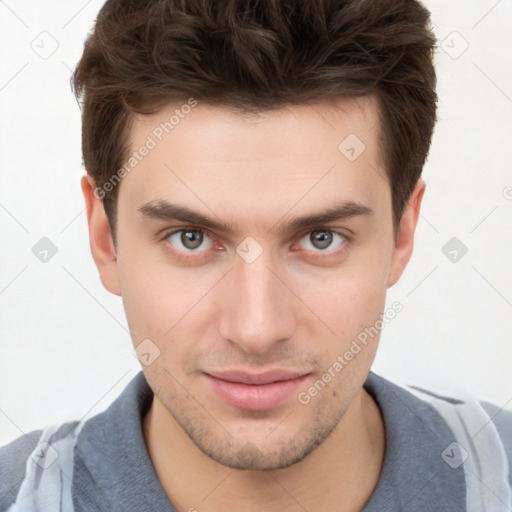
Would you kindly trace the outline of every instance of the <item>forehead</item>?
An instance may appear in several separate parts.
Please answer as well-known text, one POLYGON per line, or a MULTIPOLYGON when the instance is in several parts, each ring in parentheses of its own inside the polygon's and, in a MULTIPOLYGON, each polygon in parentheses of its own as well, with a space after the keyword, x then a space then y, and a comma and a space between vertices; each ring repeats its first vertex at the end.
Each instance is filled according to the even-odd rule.
POLYGON ((254 112, 245 112, 231 108, 207 104, 191 98, 180 103, 172 103, 161 109, 156 114, 146 115, 135 114, 129 139, 131 149, 135 150, 143 144, 148 136, 154 140, 157 145, 172 145, 172 142, 194 144, 206 149, 206 145, 212 144, 219 150, 223 150, 227 156, 236 156, 238 148, 243 154, 250 148, 263 143, 268 150, 282 151, 283 140, 290 146, 295 139, 297 148, 305 154, 309 148, 300 144, 306 138, 313 146, 323 140, 334 143, 334 149, 338 149, 336 142, 339 138, 352 132, 370 145, 378 127, 378 102, 374 97, 346 98, 303 105, 286 105, 280 108, 254 112), (231 141, 238 144, 227 144, 226 136, 231 137, 231 141), (325 140, 327 132, 331 132, 329 137, 325 140))
POLYGON ((135 208, 146 202, 164 199, 181 202, 205 211, 205 206, 215 211, 242 210, 248 215, 261 211, 262 204, 268 205, 268 214, 282 216, 283 210, 299 203, 301 208, 312 208, 320 202, 324 206, 342 200, 369 203, 388 202, 390 192, 380 154, 378 112, 375 102, 371 97, 288 107, 256 113, 243 113, 216 106, 188 103, 169 105, 156 114, 135 117, 130 137, 130 151, 140 153, 137 165, 122 181, 120 202, 127 201, 135 208))

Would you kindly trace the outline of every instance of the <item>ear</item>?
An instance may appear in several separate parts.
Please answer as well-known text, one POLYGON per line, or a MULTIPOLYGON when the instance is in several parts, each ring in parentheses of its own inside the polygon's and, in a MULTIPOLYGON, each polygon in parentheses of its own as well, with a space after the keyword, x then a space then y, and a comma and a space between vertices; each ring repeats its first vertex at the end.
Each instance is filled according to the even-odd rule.
POLYGON ((425 183, 420 177, 408 201, 401 219, 392 258, 390 272, 387 286, 390 287, 396 283, 402 274, 411 257, 414 244, 414 236, 420 211, 421 204, 425 189, 425 183))
POLYGON ((107 217, 101 200, 95 192, 96 188, 93 178, 88 175, 84 175, 81 180, 81 185, 85 200, 89 232, 90 247, 93 258, 98 269, 101 281, 104 287, 112 293, 119 296, 121 295, 117 264, 117 259, 111 232, 107 217))

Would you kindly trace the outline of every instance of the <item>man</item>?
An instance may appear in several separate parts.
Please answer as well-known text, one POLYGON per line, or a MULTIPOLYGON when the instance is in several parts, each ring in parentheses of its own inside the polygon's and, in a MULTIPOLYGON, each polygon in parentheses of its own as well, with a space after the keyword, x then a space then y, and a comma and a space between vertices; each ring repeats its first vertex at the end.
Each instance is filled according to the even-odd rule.
POLYGON ((436 98, 432 52, 435 44, 426 10, 416 0, 346 1, 108 0, 101 11, 72 80, 78 97, 83 99, 83 154, 87 175, 82 179, 92 254, 105 288, 123 299, 132 338, 143 369, 108 410, 88 421, 45 428, 15 441, 0 451, 0 505, 2 510, 151 511, 297 510, 376 511, 511 511, 512 414, 473 400, 402 388, 371 372, 382 325, 400 310, 399 304, 385 309, 386 289, 396 283, 410 259, 425 184, 421 177, 435 122, 436 98))

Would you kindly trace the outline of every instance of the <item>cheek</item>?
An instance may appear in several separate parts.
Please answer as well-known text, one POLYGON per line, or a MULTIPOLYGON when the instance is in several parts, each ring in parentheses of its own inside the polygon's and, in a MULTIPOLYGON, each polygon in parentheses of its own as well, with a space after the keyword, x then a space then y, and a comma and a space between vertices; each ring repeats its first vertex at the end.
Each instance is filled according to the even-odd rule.
POLYGON ((186 293, 180 292, 180 284, 168 276, 159 275, 154 267, 145 267, 143 263, 134 259, 129 264, 122 267, 122 295, 125 312, 133 344, 145 375, 151 385, 156 386, 164 382, 172 382, 172 376, 178 374, 177 370, 185 359, 193 343, 191 336, 184 336, 180 330, 186 322, 188 304, 193 301, 186 293))
MULTIPOLYGON (((167 303, 172 296, 168 289, 169 284, 164 275, 157 279, 155 268, 144 264, 144 260, 131 257, 130 261, 119 265, 119 269, 124 307, 134 342, 139 337, 149 337, 161 335, 162 322, 167 323, 164 313, 164 308, 172 309, 172 305, 167 303)), ((169 318, 167 322, 171 322, 173 318, 169 318)))
POLYGON ((189 313, 205 294, 208 290, 208 284, 214 276, 202 278, 189 269, 176 268, 164 261, 159 255, 155 258, 155 251, 148 250, 144 251, 136 249, 125 251, 130 248, 125 246, 124 251, 130 257, 120 258, 118 264, 123 300, 127 318, 133 333, 139 336, 154 336, 160 338, 166 337, 176 324, 189 313))
POLYGON ((318 318, 323 320, 338 336, 344 338, 348 334, 353 334, 354 329, 362 328, 368 323, 374 323, 382 312, 385 302, 388 263, 383 260, 379 262, 366 260, 360 257, 357 264, 350 262, 335 269, 324 270, 314 273, 296 272, 290 278, 294 284, 294 289, 298 290, 297 294, 318 318))
MULTIPOLYGON (((305 330, 299 338, 307 345, 309 340, 324 340, 314 347, 321 359, 323 368, 331 373, 325 376, 326 382, 333 378, 329 389, 341 391, 364 379, 374 359, 382 326, 381 321, 386 299, 386 286, 389 261, 381 255, 386 253, 382 251, 374 250, 362 251, 337 269, 321 272, 314 277, 298 273, 297 278, 303 301, 315 315, 304 310, 309 320, 305 322, 305 330)), ((310 343, 306 350, 312 348, 310 343)))

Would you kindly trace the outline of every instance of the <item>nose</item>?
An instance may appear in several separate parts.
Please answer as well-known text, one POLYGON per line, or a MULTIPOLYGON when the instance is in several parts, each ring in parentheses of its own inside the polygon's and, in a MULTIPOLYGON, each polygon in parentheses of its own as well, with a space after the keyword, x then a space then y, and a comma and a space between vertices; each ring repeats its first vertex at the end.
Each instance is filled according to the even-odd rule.
POLYGON ((234 260, 234 267, 226 278, 222 292, 223 296, 220 311, 219 330, 222 338, 236 344, 246 353, 256 355, 261 355, 271 350, 277 345, 291 339, 296 329, 296 299, 291 291, 287 288, 285 276, 275 269, 269 252, 265 251, 254 261, 249 264, 240 257, 236 256, 234 260))

